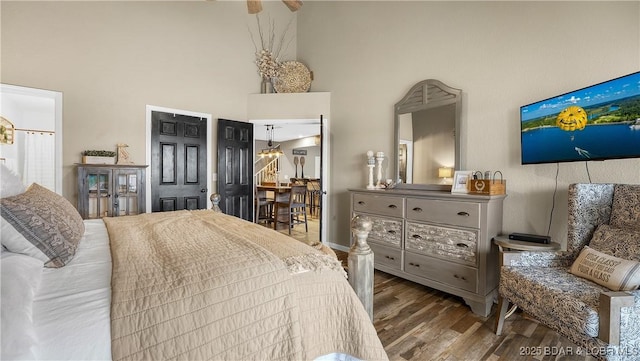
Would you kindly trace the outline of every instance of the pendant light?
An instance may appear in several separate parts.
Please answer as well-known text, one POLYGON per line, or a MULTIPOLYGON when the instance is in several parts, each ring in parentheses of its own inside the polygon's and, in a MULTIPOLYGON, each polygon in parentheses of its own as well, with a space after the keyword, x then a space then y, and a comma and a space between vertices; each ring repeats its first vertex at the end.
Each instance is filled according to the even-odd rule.
POLYGON ((266 125, 266 133, 268 141, 267 144, 269 148, 261 150, 258 154, 260 157, 264 158, 265 156, 270 158, 275 156, 276 158, 285 153, 280 149, 280 145, 273 147, 273 143, 274 125, 266 125))

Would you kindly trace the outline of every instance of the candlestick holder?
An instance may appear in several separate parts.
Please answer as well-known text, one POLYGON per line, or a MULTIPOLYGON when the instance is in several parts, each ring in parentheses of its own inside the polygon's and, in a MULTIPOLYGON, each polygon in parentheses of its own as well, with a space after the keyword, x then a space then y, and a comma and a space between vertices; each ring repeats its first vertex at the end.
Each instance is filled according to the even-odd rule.
POLYGON ((374 175, 375 161, 374 152, 370 150, 366 152, 367 157, 368 177, 368 185, 365 187, 368 189, 375 189, 376 187, 374 184, 374 175))
POLYGON ((384 153, 382 152, 377 152, 375 158, 377 162, 378 167, 376 188, 383 188, 382 185, 383 181, 382 176, 383 178, 382 171, 382 164, 384 160, 384 153))

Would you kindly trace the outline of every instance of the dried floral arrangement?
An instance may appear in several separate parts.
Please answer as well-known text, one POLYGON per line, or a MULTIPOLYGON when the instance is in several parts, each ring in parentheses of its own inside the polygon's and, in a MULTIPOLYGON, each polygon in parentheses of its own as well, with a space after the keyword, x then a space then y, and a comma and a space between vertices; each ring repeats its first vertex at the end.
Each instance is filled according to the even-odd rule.
POLYGON ((273 78, 278 76, 280 67, 279 57, 281 53, 285 51, 293 40, 293 37, 287 40, 287 34, 292 22, 294 18, 292 17, 280 37, 276 40, 276 29, 274 20, 270 20, 267 29, 263 28, 259 13, 256 18, 259 43, 257 43, 253 33, 249 30, 252 41, 254 45, 256 58, 255 62, 258 68, 258 72, 262 78, 273 78))

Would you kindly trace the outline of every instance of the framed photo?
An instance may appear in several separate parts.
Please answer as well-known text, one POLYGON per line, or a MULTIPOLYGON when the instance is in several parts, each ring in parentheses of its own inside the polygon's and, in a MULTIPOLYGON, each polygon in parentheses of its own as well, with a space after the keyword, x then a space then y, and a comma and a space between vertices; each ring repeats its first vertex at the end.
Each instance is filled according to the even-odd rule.
POLYGON ((467 181, 472 175, 472 171, 455 171, 451 191, 453 193, 468 193, 467 185, 467 181))

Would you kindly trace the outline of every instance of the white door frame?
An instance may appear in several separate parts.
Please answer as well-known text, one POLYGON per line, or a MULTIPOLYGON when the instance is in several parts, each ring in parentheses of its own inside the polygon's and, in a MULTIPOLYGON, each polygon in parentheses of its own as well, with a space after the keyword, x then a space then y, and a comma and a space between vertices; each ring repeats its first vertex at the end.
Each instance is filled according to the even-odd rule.
MULTIPOLYGON (((150 166, 151 164, 151 125, 152 127, 151 116, 153 111, 178 114, 188 116, 206 119, 207 125, 207 148, 206 152, 207 156, 207 167, 206 171, 207 177, 207 208, 211 208, 208 203, 213 192, 212 185, 212 172, 212 158, 211 154, 212 146, 212 115, 207 113, 203 113, 185 110, 169 108, 151 105, 146 105, 146 164, 150 166)), ((147 213, 151 213, 151 172, 150 170, 146 172, 146 201, 145 199, 147 213)))

